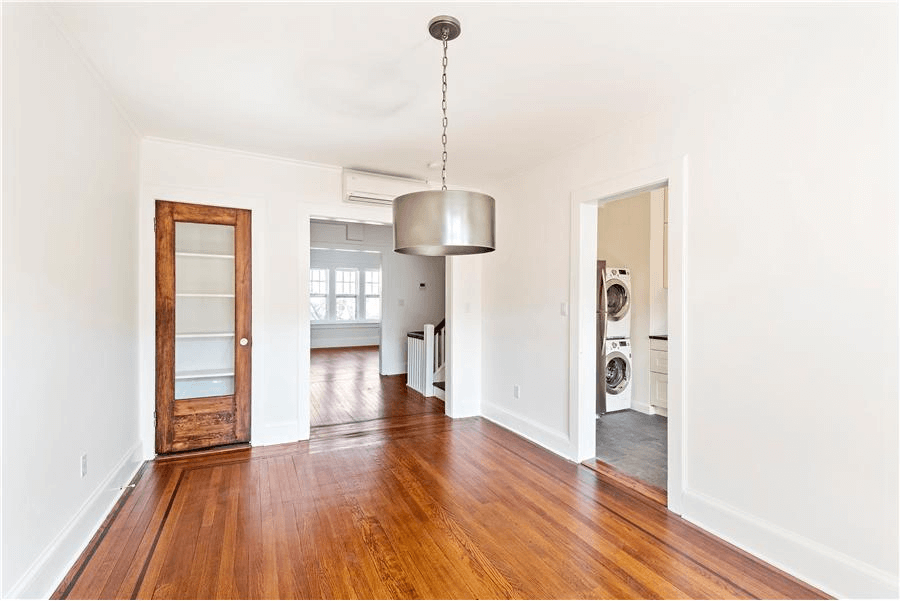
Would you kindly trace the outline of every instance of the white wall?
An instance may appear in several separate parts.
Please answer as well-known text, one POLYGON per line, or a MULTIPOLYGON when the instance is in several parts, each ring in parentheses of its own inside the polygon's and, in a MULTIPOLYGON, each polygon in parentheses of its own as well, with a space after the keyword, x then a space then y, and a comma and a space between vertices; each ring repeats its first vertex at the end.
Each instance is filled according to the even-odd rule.
POLYGON ((649 345, 650 323, 650 230, 651 226, 650 211, 650 191, 639 195, 603 204, 598 209, 598 232, 597 259, 606 260, 607 268, 626 267, 631 271, 631 305, 632 383, 632 407, 649 414, 649 345))
POLYGON ((8 3, 3 8, 3 49, 2 366, 2 597, 48 597, 99 525, 140 463, 137 390, 137 214, 139 141, 99 83, 42 7, 8 3), (88 456, 87 476, 80 476, 80 454, 88 456))
POLYGON ((685 237, 683 515, 837 596, 897 596, 898 536, 898 59, 896 5, 818 5, 816 32, 796 41, 796 53, 681 100, 677 106, 616 128, 590 143, 489 187, 498 200, 498 250, 483 260, 483 403, 484 413, 558 452, 574 456, 568 424, 568 322, 559 309, 569 294, 570 197, 577 189, 688 155, 685 237), (845 378, 847 360, 859 369, 855 377, 845 378), (512 385, 521 384, 522 398, 512 399, 512 385))
POLYGON ((446 311, 447 315, 446 364, 447 385, 446 414, 454 418, 460 418, 478 415, 484 412, 482 392, 482 339, 481 335, 482 303, 482 269, 483 255, 469 256, 451 256, 446 259, 447 272, 446 311))
MULTIPOLYGON (((310 254, 310 219, 327 218, 390 224, 391 208, 342 203, 341 168, 165 140, 145 139, 141 146, 141 179, 139 259, 140 381, 141 430, 146 457, 153 457, 154 339, 154 242, 152 225, 155 199, 160 199, 248 208, 253 211, 253 364, 251 438, 254 445, 286 442, 309 438, 309 369, 310 327, 307 289, 310 254)), ((424 319, 433 320, 437 315, 414 315, 419 330, 424 319)), ((402 294, 411 296, 402 281, 397 285, 402 294)), ((440 283, 428 281, 429 290, 435 290, 440 283)), ((411 328, 401 323, 402 336, 411 328)), ((382 336, 390 335, 383 327, 382 336)))
POLYGON ((381 344, 381 374, 388 375, 406 373, 406 332, 422 330, 425 323, 437 324, 445 315, 445 267, 443 258, 402 255, 393 252, 393 232, 390 226, 367 224, 355 224, 357 240, 348 239, 347 224, 314 222, 311 226, 311 243, 313 247, 379 251, 381 260, 383 280, 383 314, 380 328, 356 324, 344 326, 312 324, 313 348, 328 346, 350 346, 366 344, 381 344))
POLYGON ((443 257, 421 257, 392 253, 384 253, 384 272, 385 282, 383 304, 381 373, 386 375, 406 373, 407 332, 421 331, 425 323, 438 324, 445 315, 445 261, 443 257))
POLYGON ((154 351, 154 242, 152 225, 155 199, 233 206, 252 209, 253 243, 253 371, 251 411, 251 440, 254 445, 293 441, 308 437, 309 314, 307 289, 310 245, 310 215, 316 211, 328 217, 333 212, 347 217, 383 221, 390 219, 389 211, 375 207, 353 207, 340 204, 341 169, 175 142, 145 139, 141 145, 140 261, 141 424, 146 456, 153 457, 154 351), (300 409, 305 398, 305 410, 300 409))

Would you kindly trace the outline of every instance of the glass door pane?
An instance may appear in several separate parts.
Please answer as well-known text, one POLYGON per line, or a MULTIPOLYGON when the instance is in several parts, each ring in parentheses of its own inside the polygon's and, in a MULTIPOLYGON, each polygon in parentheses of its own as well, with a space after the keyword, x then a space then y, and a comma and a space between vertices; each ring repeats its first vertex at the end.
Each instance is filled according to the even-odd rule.
POLYGON ((234 394, 235 299, 234 226, 175 222, 175 400, 234 394))

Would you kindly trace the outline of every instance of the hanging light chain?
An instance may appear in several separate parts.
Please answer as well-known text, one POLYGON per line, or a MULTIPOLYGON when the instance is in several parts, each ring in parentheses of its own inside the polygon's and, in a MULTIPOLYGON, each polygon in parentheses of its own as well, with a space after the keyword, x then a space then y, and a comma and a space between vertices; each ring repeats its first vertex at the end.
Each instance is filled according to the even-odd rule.
POLYGON ((442 32, 443 54, 442 64, 443 68, 442 79, 442 111, 443 115, 442 122, 443 129, 442 136, 442 144, 443 148, 442 157, 442 170, 441 174, 442 182, 442 190, 447 190, 446 179, 447 147, 447 127, 448 123, 447 112, 447 63, 448 65, 447 53, 449 33, 449 27, 445 26, 442 32))

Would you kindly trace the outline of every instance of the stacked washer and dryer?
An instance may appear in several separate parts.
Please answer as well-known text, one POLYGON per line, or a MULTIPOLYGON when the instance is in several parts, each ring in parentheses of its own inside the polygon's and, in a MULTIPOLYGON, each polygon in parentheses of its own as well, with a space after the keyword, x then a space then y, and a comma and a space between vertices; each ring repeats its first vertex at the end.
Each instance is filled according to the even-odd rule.
POLYGON ((598 414, 631 408, 633 371, 630 335, 631 331, 631 276, 628 268, 614 267, 603 269, 603 289, 606 302, 604 340, 597 343, 603 345, 605 368, 605 406, 598 409, 598 414))

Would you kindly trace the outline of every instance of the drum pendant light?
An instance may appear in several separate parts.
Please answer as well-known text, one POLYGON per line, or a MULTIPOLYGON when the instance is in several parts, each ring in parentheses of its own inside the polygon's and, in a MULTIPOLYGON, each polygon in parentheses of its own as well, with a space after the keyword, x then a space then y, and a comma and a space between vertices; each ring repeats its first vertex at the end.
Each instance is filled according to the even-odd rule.
POLYGON ((446 184, 447 132, 447 42, 459 36, 461 30, 459 20, 449 16, 438 16, 430 21, 428 28, 431 35, 443 43, 442 109, 443 114, 442 155, 442 189, 410 193, 397 197, 393 202, 394 247, 395 252, 414 255, 439 256, 477 254, 495 251, 495 199, 485 194, 460 190, 448 190, 446 184))

